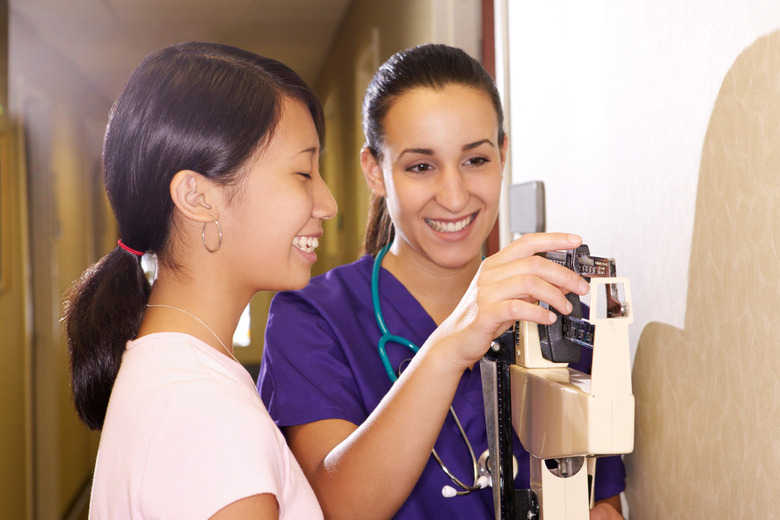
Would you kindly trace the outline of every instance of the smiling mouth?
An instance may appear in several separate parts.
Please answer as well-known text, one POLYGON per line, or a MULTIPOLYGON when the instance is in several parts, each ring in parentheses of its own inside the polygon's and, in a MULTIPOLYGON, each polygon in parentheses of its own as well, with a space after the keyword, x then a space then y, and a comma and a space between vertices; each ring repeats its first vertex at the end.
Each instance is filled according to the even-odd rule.
POLYGON ((318 237, 313 237, 295 236, 292 242, 293 246, 307 253, 312 253, 318 245, 318 237))
POLYGON ((452 233, 460 231, 471 224, 477 216, 478 212, 476 212, 458 221, 444 221, 426 218, 425 221, 431 228, 438 232, 447 233, 452 233))

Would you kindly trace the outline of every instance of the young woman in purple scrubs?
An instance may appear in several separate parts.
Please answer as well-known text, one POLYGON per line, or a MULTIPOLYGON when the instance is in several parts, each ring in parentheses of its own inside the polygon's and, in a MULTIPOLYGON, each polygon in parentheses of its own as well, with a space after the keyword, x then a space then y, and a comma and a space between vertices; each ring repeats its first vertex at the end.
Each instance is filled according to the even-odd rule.
MULTIPOLYGON (((482 246, 496 220, 507 144, 500 101, 493 81, 478 62, 460 50, 442 45, 425 45, 395 54, 379 69, 366 92, 362 120, 367 143, 361 151, 362 168, 373 195, 363 258, 315 278, 304 290, 279 293, 272 303, 258 388, 275 422, 280 426, 317 495, 327 518, 494 518, 491 489, 487 488, 445 499, 442 488, 455 485, 430 454, 433 448, 453 475, 468 486, 474 484, 472 459, 449 407, 453 408, 477 458, 488 448, 478 362, 492 342, 517 319, 549 324, 554 318, 536 302, 545 301, 566 315, 571 309, 564 296, 569 291, 584 295, 589 286, 573 273, 534 254, 540 252, 577 247, 581 238, 561 233, 526 235, 489 258, 482 259, 482 246), (394 337, 385 345, 391 373, 402 373, 393 385, 378 350, 381 334, 372 297, 372 271, 378 255, 383 255, 375 293, 387 332, 394 337), (408 341, 421 348, 417 354, 400 344, 408 341)), ((590 518, 619 518, 624 475, 620 458, 603 460, 595 493, 600 501, 590 518)), ((528 488, 529 456, 514 438, 519 471, 515 486, 528 488)))

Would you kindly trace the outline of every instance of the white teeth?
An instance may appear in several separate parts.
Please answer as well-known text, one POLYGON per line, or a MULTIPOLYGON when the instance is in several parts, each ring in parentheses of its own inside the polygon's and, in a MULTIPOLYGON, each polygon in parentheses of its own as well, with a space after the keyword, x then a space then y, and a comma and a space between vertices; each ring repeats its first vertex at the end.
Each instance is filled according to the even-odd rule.
POLYGON ((436 231, 447 233, 459 231, 471 224, 474 219, 476 214, 472 214, 467 217, 457 222, 443 222, 431 219, 425 219, 426 223, 436 231))
POLYGON ((295 236, 292 242, 293 246, 303 251, 308 253, 312 253, 318 245, 318 237, 313 237, 295 236))

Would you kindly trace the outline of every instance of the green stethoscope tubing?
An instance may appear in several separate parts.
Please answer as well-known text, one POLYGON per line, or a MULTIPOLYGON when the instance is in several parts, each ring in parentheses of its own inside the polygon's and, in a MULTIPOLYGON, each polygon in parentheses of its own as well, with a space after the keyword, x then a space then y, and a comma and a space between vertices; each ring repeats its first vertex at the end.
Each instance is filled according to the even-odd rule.
MULTIPOLYGON (((408 339, 391 334, 386 325, 381 308, 379 293, 379 276, 382 262, 391 245, 390 243, 381 249, 377 255, 372 269, 371 284, 371 294, 374 314, 381 333, 377 348, 384 368, 392 384, 399 378, 393 369, 386 351, 386 343, 391 342, 404 346, 416 354, 419 350, 418 346, 408 339)), ((464 495, 482 488, 478 483, 478 464, 473 448, 452 406, 450 406, 449 410, 456 424, 462 438, 469 452, 473 466, 474 484, 470 486, 459 480, 444 464, 434 448, 432 455, 442 469, 448 476, 463 491, 457 491, 456 495, 464 495)))
POLYGON ((378 349, 381 361, 388 376, 392 383, 396 381, 398 377, 393 369, 388 357, 385 346, 388 341, 396 343, 406 347, 415 354, 419 351, 419 347, 409 340, 402 337, 390 334, 383 317, 379 295, 379 275, 383 259, 389 249, 390 243, 380 250, 375 260, 372 271, 371 288, 371 292, 374 314, 378 325, 382 335, 378 343, 378 349))

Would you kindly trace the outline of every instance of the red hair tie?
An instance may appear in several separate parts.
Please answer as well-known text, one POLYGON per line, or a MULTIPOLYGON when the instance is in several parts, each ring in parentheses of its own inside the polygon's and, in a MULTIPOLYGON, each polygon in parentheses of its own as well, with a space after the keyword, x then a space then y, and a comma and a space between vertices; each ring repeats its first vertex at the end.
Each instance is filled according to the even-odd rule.
POLYGON ((119 247, 132 254, 139 257, 143 256, 144 253, 131 248, 123 243, 121 239, 119 239, 117 243, 119 247))

